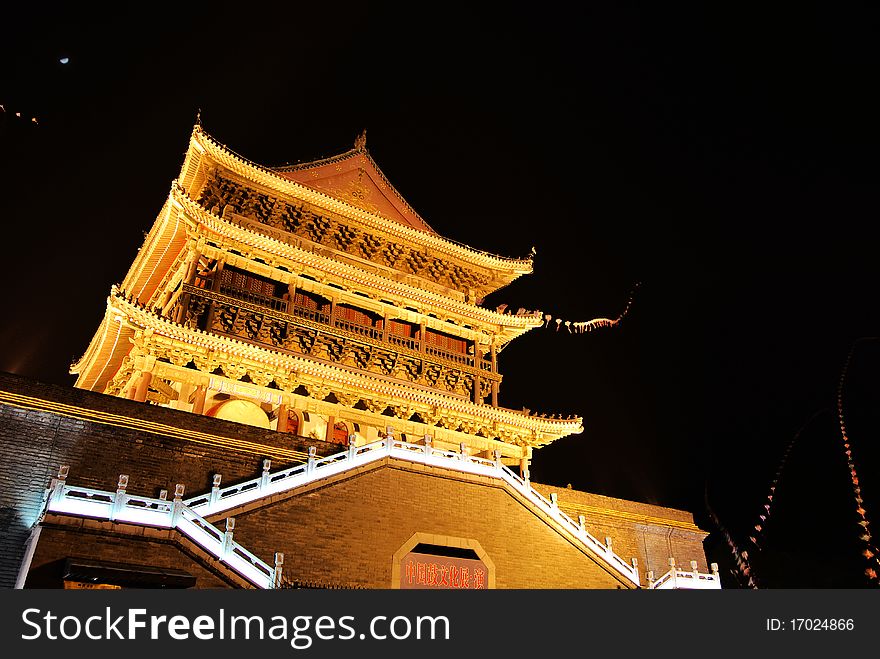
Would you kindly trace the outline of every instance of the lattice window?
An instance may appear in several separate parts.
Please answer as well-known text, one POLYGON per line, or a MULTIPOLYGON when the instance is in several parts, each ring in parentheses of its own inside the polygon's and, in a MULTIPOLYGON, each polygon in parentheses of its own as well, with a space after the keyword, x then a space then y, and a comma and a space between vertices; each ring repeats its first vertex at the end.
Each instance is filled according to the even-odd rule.
POLYGON ((409 323, 402 321, 394 320, 390 320, 388 330, 389 334, 408 338, 412 338, 414 334, 414 327, 409 323))
POLYGON ((318 296, 312 295, 306 292, 296 290, 294 298, 294 305, 307 309, 325 312, 329 312, 330 308, 330 302, 318 296))
POLYGON ((373 328, 376 322, 375 317, 371 314, 362 310, 345 305, 339 304, 336 308, 336 318, 373 328))
POLYGON ((433 346, 446 351, 460 353, 466 353, 467 349, 467 341, 463 339, 440 333, 427 328, 425 340, 426 345, 433 346))

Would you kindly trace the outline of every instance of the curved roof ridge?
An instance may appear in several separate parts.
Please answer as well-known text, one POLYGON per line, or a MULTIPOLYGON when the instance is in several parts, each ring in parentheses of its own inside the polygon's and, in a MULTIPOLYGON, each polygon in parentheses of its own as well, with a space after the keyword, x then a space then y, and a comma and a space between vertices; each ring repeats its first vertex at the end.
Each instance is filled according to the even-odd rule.
MULTIPOLYGON (((372 168, 396 199, 426 227, 429 232, 440 235, 406 199, 392 183, 373 157, 366 145, 365 130, 356 141, 354 147, 342 153, 309 161, 271 168, 275 171, 285 173, 307 170, 347 160, 353 157, 360 156, 365 157, 372 168)), ((419 230, 420 227, 412 227, 419 230)), ((309 185, 304 181, 303 184, 309 185)))
POLYGON ((348 158, 357 154, 362 151, 366 151, 366 149, 356 148, 353 148, 336 155, 324 157, 313 160, 288 164, 281 166, 270 167, 270 169, 279 172, 287 172, 296 171, 310 167, 334 163, 348 158))
MULTIPOLYGON (((199 134, 222 153, 227 154, 241 163, 286 184, 303 187, 310 191, 349 208, 368 217, 380 220, 389 221, 382 216, 359 208, 344 200, 294 180, 284 177, 278 169, 268 167, 255 162, 235 151, 214 137, 199 124, 193 127, 192 140, 199 134)), ((528 257, 506 257, 473 247, 438 233, 430 233, 405 224, 390 221, 404 231, 409 230, 422 233, 438 239, 450 246, 463 250, 475 256, 488 258, 494 261, 511 265, 521 264, 528 267, 531 273, 533 250, 528 257)))
MULTIPOLYGON (((538 310, 522 315, 503 314, 481 306, 471 305, 440 293, 417 287, 417 299, 428 299, 429 303, 445 307, 460 313, 464 313, 479 320, 526 331, 540 326, 543 322, 543 313, 538 310), (531 327, 529 321, 533 321, 531 327)), ((208 221, 256 236, 281 250, 277 254, 288 255, 302 249, 269 234, 256 232, 249 228, 235 224, 205 208, 198 202, 191 198, 181 186, 174 185, 170 194, 172 198, 185 205, 199 215, 198 222, 206 226, 208 221)), ((372 277, 376 277, 393 286, 407 288, 412 285, 397 281, 379 273, 365 273, 372 277)), ((337 266, 344 269, 353 268, 351 265, 336 262, 337 266)), ((324 260, 328 257, 311 253, 311 257, 324 260)), ((257 245, 257 241, 249 244, 257 245)))

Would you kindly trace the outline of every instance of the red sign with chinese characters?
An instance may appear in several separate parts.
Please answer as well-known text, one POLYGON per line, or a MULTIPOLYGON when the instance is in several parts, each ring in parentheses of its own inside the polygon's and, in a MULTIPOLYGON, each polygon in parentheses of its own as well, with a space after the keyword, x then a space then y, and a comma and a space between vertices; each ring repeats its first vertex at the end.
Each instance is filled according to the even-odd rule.
POLYGON ((468 559, 411 552, 402 558, 400 576, 400 589, 488 589, 488 571, 482 560, 468 559))

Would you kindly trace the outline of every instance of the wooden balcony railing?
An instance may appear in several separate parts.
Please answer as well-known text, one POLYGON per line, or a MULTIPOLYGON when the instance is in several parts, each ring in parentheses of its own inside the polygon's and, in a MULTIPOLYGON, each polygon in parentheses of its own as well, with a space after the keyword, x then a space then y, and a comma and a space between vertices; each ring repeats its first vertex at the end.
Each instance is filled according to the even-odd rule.
POLYGON ((415 351, 419 351, 420 342, 414 338, 393 334, 388 333, 388 341, 396 345, 415 351))
MULTIPOLYGON (((218 304, 236 306, 286 322, 306 321, 302 324, 324 331, 328 328, 340 330, 342 335, 355 335, 368 344, 379 346, 390 344, 409 352, 411 356, 419 356, 421 347, 419 339, 389 333, 384 342, 382 329, 335 317, 333 325, 329 313, 294 304, 288 300, 265 296, 249 291, 224 286, 219 293, 196 286, 184 285, 182 293, 190 297, 190 310, 200 307, 203 312, 208 304, 218 304)), ((450 363, 474 373, 484 373, 492 380, 501 379, 492 370, 492 361, 483 357, 478 365, 473 355, 455 352, 431 345, 424 345, 424 355, 431 361, 450 363)))
POLYGON ((381 340, 382 338, 382 330, 374 327, 365 325, 344 319, 336 318, 333 326, 374 339, 381 340))
POLYGON ((289 301, 279 298, 267 296, 247 290, 221 284, 220 289, 220 293, 230 296, 234 298, 269 308, 286 314, 290 305, 289 301))
POLYGON ((329 314, 322 311, 293 304, 290 304, 288 313, 296 317, 301 318, 322 324, 329 324, 329 314))
POLYGON ((474 367, 474 357, 467 354, 454 352, 430 345, 425 345, 425 353, 434 357, 445 359, 456 363, 474 367))

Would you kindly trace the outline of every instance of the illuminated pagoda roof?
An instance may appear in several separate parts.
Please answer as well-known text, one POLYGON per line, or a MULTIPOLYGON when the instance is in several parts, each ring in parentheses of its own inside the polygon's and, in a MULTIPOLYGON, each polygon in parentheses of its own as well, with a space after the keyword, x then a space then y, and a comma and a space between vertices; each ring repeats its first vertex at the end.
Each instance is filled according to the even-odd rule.
POLYGON ((366 146, 366 130, 356 141, 353 148, 336 156, 275 168, 281 176, 347 202, 358 208, 415 229, 438 235, 393 186, 372 157, 366 146))
POLYGON ((370 156, 361 139, 355 148, 337 156, 298 165, 270 168, 251 162, 221 144, 197 125, 194 129, 179 182, 190 198, 198 199, 211 165, 219 166, 281 198, 295 200, 331 217, 342 217, 365 232, 373 232, 413 246, 454 263, 478 269, 485 275, 485 280, 476 283, 475 292, 480 299, 492 292, 533 271, 532 255, 522 258, 509 258, 478 250, 437 234, 403 198, 390 183, 370 156))

